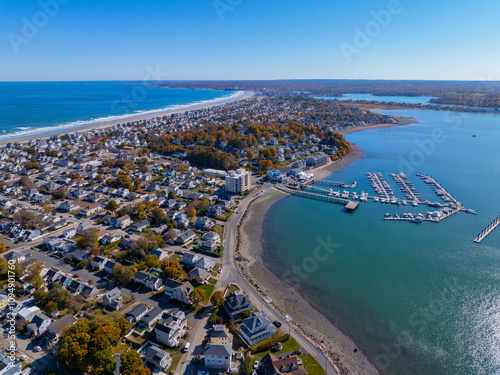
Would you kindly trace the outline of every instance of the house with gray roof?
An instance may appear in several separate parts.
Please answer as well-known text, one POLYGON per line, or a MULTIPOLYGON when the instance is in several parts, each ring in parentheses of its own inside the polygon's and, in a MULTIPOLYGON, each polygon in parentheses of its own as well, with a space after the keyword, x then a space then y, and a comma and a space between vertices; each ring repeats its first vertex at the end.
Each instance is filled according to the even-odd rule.
POLYGON ((115 287, 115 288, 108 292, 104 294, 103 299, 103 304, 107 310, 115 311, 120 310, 123 304, 122 303, 122 296, 121 292, 119 288, 115 287))
POLYGON ((139 326, 147 328, 151 328, 154 324, 156 322, 160 319, 161 319, 163 314, 164 310, 158 306, 154 307, 154 308, 141 318, 138 324, 139 326))
POLYGON ((260 312, 253 312, 251 317, 243 320, 239 325, 238 329, 238 333, 243 340, 250 346, 260 342, 274 335, 277 331, 276 327, 274 326, 264 313, 260 312))
POLYGON ((170 354, 163 350, 155 346, 151 346, 146 349, 144 354, 146 361, 151 364, 157 368, 161 370, 166 371, 171 364, 172 360, 170 354))
POLYGON ((225 300, 223 305, 225 310, 232 319, 237 319, 240 313, 244 311, 254 311, 255 307, 251 301, 243 291, 237 291, 230 294, 225 300))
POLYGON ((32 335, 38 336, 44 333, 52 321, 50 318, 45 315, 41 313, 35 315, 31 321, 31 323, 27 325, 27 329, 29 333, 30 334, 34 334, 32 335))
POLYGON ((138 321, 144 316, 146 315, 146 314, 149 310, 148 306, 144 304, 140 304, 136 306, 131 310, 124 315, 125 319, 129 321, 131 323, 138 321))

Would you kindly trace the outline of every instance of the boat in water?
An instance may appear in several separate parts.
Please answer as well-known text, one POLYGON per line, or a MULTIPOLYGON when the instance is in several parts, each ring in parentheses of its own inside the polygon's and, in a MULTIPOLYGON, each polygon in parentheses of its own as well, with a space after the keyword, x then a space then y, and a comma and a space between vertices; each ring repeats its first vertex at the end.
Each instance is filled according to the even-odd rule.
POLYGON ((413 217, 410 221, 413 223, 421 223, 423 222, 422 218, 418 217, 413 217))

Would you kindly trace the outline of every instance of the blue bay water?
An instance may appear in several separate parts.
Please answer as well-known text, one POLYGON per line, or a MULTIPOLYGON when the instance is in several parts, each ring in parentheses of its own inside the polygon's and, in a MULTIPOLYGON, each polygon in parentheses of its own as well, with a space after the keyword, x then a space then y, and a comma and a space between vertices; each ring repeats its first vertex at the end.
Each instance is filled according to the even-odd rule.
MULTIPOLYGON (((378 95, 374 95, 370 93, 345 93, 343 97, 338 98, 335 99, 343 100, 364 100, 368 101, 389 102, 399 103, 420 104, 430 104, 430 99, 433 99, 433 97, 423 96, 396 96, 378 95)), ((336 98, 328 98, 330 99, 334 99, 336 98)))
POLYGON ((341 206, 294 197, 288 197, 276 203, 267 214, 264 224, 264 260, 270 269, 279 276, 297 266, 312 266, 304 263, 318 245, 318 239, 326 240, 329 236, 339 246, 326 261, 317 262, 317 268, 298 284, 298 288, 311 304, 351 335, 382 374, 447 374, 454 375, 497 374, 500 370, 500 227, 478 245, 472 241, 491 221, 500 215, 500 198, 498 194, 500 183, 500 116, 491 114, 462 114, 439 111, 417 110, 381 111, 391 115, 416 117, 421 123, 387 129, 374 129, 346 135, 346 139, 359 145, 365 151, 365 158, 332 175, 327 179, 350 182, 357 180, 356 193, 363 191, 375 195, 365 176, 365 172, 382 172, 398 197, 404 197, 388 173, 403 171, 427 199, 439 202, 437 195, 416 176, 416 172, 431 175, 467 207, 478 211, 478 216, 465 213, 455 215, 439 223, 388 222, 383 220, 384 213, 425 212, 435 210, 427 207, 398 206, 372 202, 362 203, 354 214, 344 213, 341 206))
POLYGON ((226 91, 170 89, 149 85, 143 82, 0 82, 0 140, 29 135, 47 134, 108 121, 124 119, 142 114, 148 114, 170 109, 187 108, 196 104, 223 101, 239 96, 243 93, 226 91))

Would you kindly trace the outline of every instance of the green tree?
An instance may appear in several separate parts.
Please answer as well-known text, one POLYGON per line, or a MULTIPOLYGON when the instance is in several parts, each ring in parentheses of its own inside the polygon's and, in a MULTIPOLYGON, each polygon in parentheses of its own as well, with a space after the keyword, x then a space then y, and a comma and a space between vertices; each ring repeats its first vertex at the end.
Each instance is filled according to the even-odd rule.
POLYGON ((170 199, 177 199, 177 197, 174 191, 172 189, 170 192, 169 190, 168 197, 170 199))
POLYGON ((160 263, 157 256, 155 255, 148 255, 144 260, 145 265, 149 268, 156 268, 160 267, 160 263))
POLYGON ((130 284, 130 283, 133 279, 135 273, 131 269, 120 264, 118 264, 113 267, 112 274, 113 279, 120 284, 126 286, 130 284))

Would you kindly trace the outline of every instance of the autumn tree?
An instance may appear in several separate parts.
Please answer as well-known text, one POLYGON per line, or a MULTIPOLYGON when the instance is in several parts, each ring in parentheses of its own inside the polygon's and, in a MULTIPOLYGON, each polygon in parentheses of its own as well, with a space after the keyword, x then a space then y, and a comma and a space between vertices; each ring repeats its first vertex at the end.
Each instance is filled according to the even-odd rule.
POLYGON ((150 375, 150 372, 149 368, 143 366, 143 362, 139 354, 135 351, 125 351, 120 356, 121 366, 120 371, 122 375, 150 375))
POLYGON ((217 291, 212 295, 211 300, 212 304, 217 307, 219 307, 223 305, 225 299, 224 296, 224 292, 222 291, 217 291))
POLYGON ((19 179, 19 183, 23 186, 28 189, 30 189, 35 187, 35 185, 31 179, 27 176, 23 176, 19 179))
POLYGON ((130 324, 125 318, 121 317, 117 320, 117 326, 120 330, 121 332, 121 336, 125 336, 130 330, 130 324))
POLYGON ((77 246, 81 248, 92 247, 90 248, 98 247, 99 245, 98 232, 97 228, 89 228, 82 234, 80 238, 77 242, 77 246))
POLYGON ((41 270, 43 269, 43 265, 38 261, 33 261, 29 266, 29 271, 26 277, 25 278, 26 281, 30 283, 38 290, 43 283, 43 279, 40 275, 41 270))
POLYGON ((7 250, 7 245, 2 241, 0 241, 0 252, 3 252, 7 250))
POLYGON ((176 279, 180 277, 183 273, 183 271, 182 267, 178 261, 174 261, 164 260, 161 264, 161 268, 163 272, 163 277, 166 278, 171 278, 176 279))
POLYGON ((189 296, 191 302, 196 306, 200 303, 204 301, 206 297, 206 294, 204 290, 202 289, 193 289, 189 296))
POLYGON ((190 205, 186 207, 186 213, 189 218, 192 218, 196 216, 196 210, 194 206, 192 205, 190 205))
POLYGON ((169 229, 165 235, 164 238, 166 242, 171 242, 175 240, 178 237, 177 232, 175 229, 169 229))
POLYGON ((168 222, 168 216, 162 208, 158 207, 157 207, 153 209, 151 213, 151 217, 157 226, 158 225, 164 224, 168 222))
POLYGON ((259 160, 258 165, 260 171, 264 173, 268 170, 272 168, 272 161, 263 159, 261 160, 259 160))
POLYGON ((111 200, 106 204, 105 209, 111 212, 115 212, 117 210, 118 206, 117 202, 115 200, 111 200))

